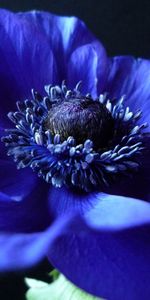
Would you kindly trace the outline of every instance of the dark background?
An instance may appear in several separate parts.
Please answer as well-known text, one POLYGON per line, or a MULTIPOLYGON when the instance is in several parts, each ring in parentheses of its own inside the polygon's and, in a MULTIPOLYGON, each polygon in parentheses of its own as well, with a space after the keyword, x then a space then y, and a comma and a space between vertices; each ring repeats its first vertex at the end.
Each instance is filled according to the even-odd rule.
MULTIPOLYGON (((143 57, 150 58, 150 0, 48 0, 28 0, 24 1, 18 0, 5 0, 0 2, 0 7, 9 9, 13 11, 24 11, 34 9, 45 10, 50 11, 56 14, 65 15, 74 15, 80 17, 97 37, 102 41, 106 48, 109 56, 129 54, 139 57, 143 57)), ((23 282, 24 275, 48 280, 47 272, 49 271, 49 267, 46 261, 36 267, 32 271, 20 274, 14 274, 4 275, 0 277, 0 300, 20 300, 24 299, 25 286, 23 282)))

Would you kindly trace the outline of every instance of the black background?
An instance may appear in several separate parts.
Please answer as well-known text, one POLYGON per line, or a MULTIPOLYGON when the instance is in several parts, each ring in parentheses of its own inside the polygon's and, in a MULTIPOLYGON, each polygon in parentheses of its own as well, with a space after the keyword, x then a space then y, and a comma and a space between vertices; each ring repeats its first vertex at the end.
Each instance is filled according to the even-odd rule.
MULTIPOLYGON (((9 9, 13 11, 24 11, 33 9, 46 10, 61 15, 74 15, 80 17, 87 25, 91 30, 102 42, 105 46, 109 56, 129 54, 139 57, 143 57, 150 58, 150 0, 79 0, 45 0, 41 1, 31 0, 27 1, 15 0, 5 0, 0 2, 0 7, 9 9)), ((24 299, 25 286, 23 282, 23 277, 26 276, 36 277, 47 280, 49 276, 43 275, 50 270, 46 261, 39 266, 33 269, 32 271, 20 274, 1 275, 0 280, 0 300, 20 300, 24 299)))

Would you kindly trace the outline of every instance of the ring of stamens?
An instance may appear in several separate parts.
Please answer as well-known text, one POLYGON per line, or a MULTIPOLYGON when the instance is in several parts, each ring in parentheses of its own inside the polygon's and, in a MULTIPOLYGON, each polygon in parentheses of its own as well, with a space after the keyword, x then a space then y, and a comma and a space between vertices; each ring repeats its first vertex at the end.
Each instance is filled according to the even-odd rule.
POLYGON ((90 95, 83 96, 80 90, 81 83, 79 82, 73 91, 67 89, 63 81, 62 86, 46 86, 45 89, 48 95, 44 98, 36 92, 32 91, 33 99, 22 102, 17 102, 18 112, 8 114, 9 119, 15 124, 15 129, 7 129, 8 135, 2 138, 2 140, 8 148, 8 155, 12 155, 17 165, 18 169, 29 166, 41 176, 46 182, 50 183, 56 187, 60 187, 64 184, 70 187, 76 187, 88 192, 94 189, 101 189, 108 184, 120 174, 127 174, 139 167, 138 156, 143 150, 143 142, 142 144, 143 131, 147 126, 147 124, 138 125, 137 122, 141 115, 140 111, 133 113, 124 104, 124 96, 119 99, 109 100, 105 94, 101 95, 96 100, 92 100, 90 95), (114 134, 105 146, 95 148, 94 141, 86 137, 85 140, 79 143, 74 136, 61 136, 61 133, 52 132, 46 125, 52 108, 63 102, 71 100, 80 99, 89 99, 89 101, 95 101, 104 107, 109 112, 114 123, 114 134))

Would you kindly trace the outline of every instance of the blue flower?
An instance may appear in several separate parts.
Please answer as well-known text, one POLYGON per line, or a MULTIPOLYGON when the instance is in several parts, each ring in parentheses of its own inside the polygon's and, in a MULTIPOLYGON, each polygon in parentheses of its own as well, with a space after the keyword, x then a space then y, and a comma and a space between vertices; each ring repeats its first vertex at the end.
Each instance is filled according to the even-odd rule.
POLYGON ((149 113, 150 105, 150 61, 120 56, 109 59, 101 43, 90 33, 82 22, 73 17, 60 17, 43 12, 31 12, 14 14, 4 10, 0 10, 0 38, 1 42, 0 63, 0 101, 0 134, 2 138, 1 149, 0 171, 0 271, 18 270, 32 266, 45 256, 49 258, 50 262, 74 283, 92 294, 109 299, 149 299, 150 291, 150 274, 149 270, 150 252, 150 235, 149 172, 149 137, 147 126, 150 121, 149 113), (6 154, 14 157, 15 163, 6 154))

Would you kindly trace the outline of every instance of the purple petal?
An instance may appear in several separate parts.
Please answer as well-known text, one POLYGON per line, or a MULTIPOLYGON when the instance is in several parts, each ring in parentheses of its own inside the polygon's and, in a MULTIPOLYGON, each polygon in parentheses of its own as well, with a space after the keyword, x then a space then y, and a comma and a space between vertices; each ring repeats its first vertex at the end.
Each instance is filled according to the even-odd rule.
POLYGON ((142 119, 140 119, 140 122, 150 122, 150 116, 149 112, 150 108, 150 90, 149 86, 150 74, 150 61, 143 59, 134 59, 133 57, 123 56, 118 56, 120 57, 115 57, 110 60, 110 66, 108 78, 107 83, 105 89, 109 94, 111 98, 115 97, 119 98, 123 95, 126 95, 126 102, 127 106, 129 106, 131 110, 136 111, 141 108, 142 114, 142 119))
POLYGON ((150 287, 149 283, 150 279, 149 265, 150 255, 150 241, 149 237, 150 231, 150 204, 142 201, 131 198, 120 197, 103 194, 98 194, 95 198, 95 206, 93 201, 93 207, 81 217, 76 217, 69 226, 65 232, 58 238, 53 247, 49 251, 49 258, 53 265, 57 268, 74 283, 81 288, 97 296, 112 300, 126 299, 126 300, 143 298, 149 300, 150 291, 150 287))

